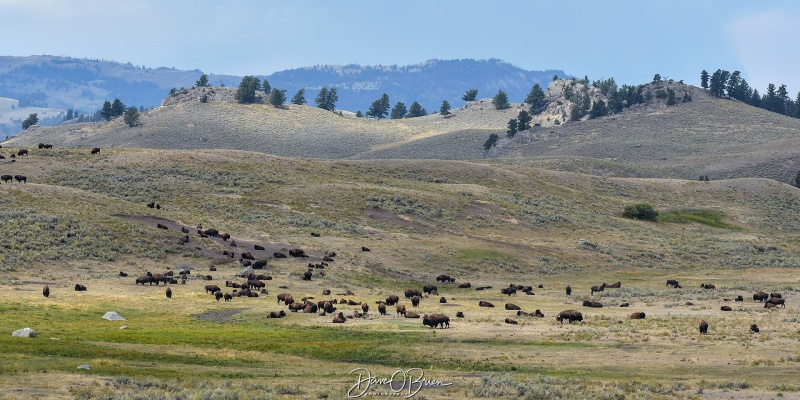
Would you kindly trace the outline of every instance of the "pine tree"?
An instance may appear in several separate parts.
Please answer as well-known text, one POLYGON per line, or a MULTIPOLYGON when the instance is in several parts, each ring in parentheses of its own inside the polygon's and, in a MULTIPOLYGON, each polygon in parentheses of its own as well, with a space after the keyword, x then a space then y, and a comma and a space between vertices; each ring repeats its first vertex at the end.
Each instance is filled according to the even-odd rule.
POLYGON ((293 97, 291 101, 293 103, 291 104, 299 105, 303 105, 307 103, 307 102, 304 95, 306 89, 302 88, 297 91, 297 92, 293 97))
POLYGON ((407 110, 405 104, 401 102, 398 102, 391 111, 390 118, 393 119, 400 119, 404 118, 407 113, 407 110))
POLYGON ((127 108, 124 113, 123 118, 124 122, 130 127, 135 127, 133 126, 139 125, 139 114, 138 109, 134 106, 127 108))
POLYGON ((709 79, 709 75, 707 71, 706 70, 702 70, 701 73, 701 87, 704 89, 708 89, 709 87, 708 83, 709 79))
POLYGON ((116 97, 111 105, 112 113, 112 117, 116 117, 121 116, 123 115, 126 109, 125 105, 117 98, 116 97))
POLYGON ((546 108, 547 102, 544 91, 538 83, 532 87, 531 92, 526 96, 525 103, 530 105, 530 114, 534 115, 538 114, 546 108))
POLYGON ((38 114, 37 113, 33 113, 28 115, 30 116, 22 122, 22 128, 23 130, 27 130, 28 128, 37 124, 39 120, 38 118, 38 114))
POLYGON ((517 130, 521 132, 530 129, 530 123, 532 120, 532 118, 528 112, 524 110, 521 110, 518 115, 517 121, 517 130))
POLYGON ((268 81, 265 79, 262 84, 261 90, 262 89, 264 93, 268 95, 271 94, 272 88, 268 81))
POLYGON ((487 139, 484 144, 484 149, 487 150, 494 146, 499 139, 499 136, 495 133, 491 133, 487 139))
POLYGON ((506 132, 508 137, 513 138, 518 131, 518 123, 516 119, 510 119, 508 123, 508 128, 506 132))
POLYGON ((195 86, 198 87, 205 87, 209 86, 208 74, 202 74, 196 82, 195 86))
POLYGON ((593 102, 589 114, 589 119, 593 119, 602 117, 608 115, 608 109, 605 103, 602 99, 598 99, 597 101, 593 102))
POLYGON ((315 103, 317 107, 330 111, 335 111, 335 105, 338 100, 337 90, 334 88, 330 88, 330 89, 323 87, 320 91, 315 99, 315 103))
POLYGON ((475 100, 479 91, 476 89, 470 89, 462 96, 462 100, 469 102, 475 100))
POLYGON ((285 104, 286 98, 285 94, 286 90, 280 90, 276 88, 271 89, 269 100, 270 104, 277 108, 281 108, 285 104))
POLYGON ((234 95, 234 99, 241 103, 252 103, 256 101, 255 93, 259 89, 261 84, 260 79, 254 76, 245 76, 240 83, 239 87, 234 95))
POLYGON ((105 101, 100 112, 100 115, 107 121, 109 121, 114 117, 112 108, 111 103, 110 101, 105 101))
POLYGON ((424 108, 422 108, 420 104, 416 101, 414 101, 410 107, 408 113, 407 117, 410 118, 421 117, 427 115, 427 113, 424 108))
POLYGON ((496 110, 502 110, 510 108, 510 103, 509 105, 507 94, 503 90, 499 90, 495 97, 493 98, 492 103, 495 106, 496 110))
POLYGON ((389 110, 390 106, 389 101, 389 97, 385 92, 381 98, 374 101, 369 109, 366 114, 368 116, 373 117, 380 120, 388 115, 389 110))
POLYGON ((440 108, 440 115, 449 115, 450 113, 450 108, 451 108, 449 103, 447 100, 443 100, 442 104, 440 108))

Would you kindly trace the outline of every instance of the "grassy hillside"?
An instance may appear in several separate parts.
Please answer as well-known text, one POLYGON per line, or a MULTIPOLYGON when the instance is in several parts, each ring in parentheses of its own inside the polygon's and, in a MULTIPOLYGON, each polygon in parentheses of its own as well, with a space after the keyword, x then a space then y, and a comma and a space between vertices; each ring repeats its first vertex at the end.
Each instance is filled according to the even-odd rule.
MULTIPOLYGON (((800 228, 798 189, 766 179, 721 180, 704 183, 691 180, 623 179, 544 170, 520 161, 303 160, 230 150, 196 151, 105 149, 93 157, 86 149, 56 148, 0 162, 0 173, 26 175, 29 183, 0 183, 0 258, 0 323, 8 332, 0 338, 0 394, 11 398, 89 398, 127 395, 203 397, 343 398, 357 379, 349 371, 362 366, 381 378, 400 368, 422 367, 429 378, 454 383, 450 387, 422 389, 423 398, 528 397, 678 397, 735 390, 749 398, 796 392, 795 372, 798 360, 798 283, 793 277, 800 263, 795 232, 800 228), (267 295, 216 302, 202 287, 241 279, 234 276, 244 268, 222 251, 249 251, 268 261, 267 295), (317 300, 345 298, 370 305, 368 317, 332 325, 330 315, 291 313, 284 319, 266 319, 270 311, 287 310, 274 299, 282 291, 317 300), (375 301, 427 283, 439 284, 439 295, 427 296, 413 312, 450 315, 450 329, 429 330, 419 320, 377 315, 375 301), (194 269, 185 285, 171 285, 173 299, 165 299, 163 286, 135 286, 134 278, 146 272, 173 271, 182 266, 194 269), (647 201, 674 221, 654 223, 620 218, 624 205, 647 201), (758 289, 783 293, 787 308, 771 311, 748 298, 758 289), (318 263, 329 250, 338 255, 310 281, 300 280, 309 262, 318 263), (238 245, 196 235, 197 225, 230 233, 238 245), (559 325, 554 315, 567 308, 582 311, 584 322, 559 325), (272 252, 301 247, 312 256, 307 260, 270 258, 272 252), (499 289, 513 283, 533 286, 535 295, 501 296, 499 289), (525 318, 503 308, 505 302, 517 303, 526 311, 541 310, 546 318, 525 318), (7 334, 28 325, 39 332, 39 339, 16 339, 7 334), (589 286, 618 281, 623 287, 589 295, 589 286), (128 319, 111 323, 99 318, 112 309, 128 319), (711 324, 710 335, 698 336, 696 324, 703 318, 711 324), (435 282, 439 273, 456 277, 456 285, 435 282), (181 246, 179 226, 189 228, 190 243, 181 246), (644 321, 626 319, 634 310, 648 313, 644 321), (604 309, 581 307, 589 299, 603 302, 604 309), (683 290, 664 286, 665 279, 679 279, 683 290), (480 300, 494 302, 496 309, 477 307, 480 300), (71 290, 76 282, 88 286, 87 293, 71 290), (49 299, 40 295, 43 283, 52 289, 49 299), (582 238, 597 245, 593 250, 578 244, 582 238), (762 328, 758 335, 746 330, 754 322, 762 328), (160 211, 144 206, 150 200, 161 204, 160 211), (716 290, 699 289, 700 283, 714 283, 716 290), (733 305, 734 312, 720 312, 720 305, 733 305), (575 290, 568 298, 563 292, 567 283, 575 290), (747 302, 725 302, 741 294, 747 302), (515 318, 517 325, 504 324, 504 318, 515 318), (467 281, 473 288, 456 288, 467 281)), ((339 304, 338 309, 348 315, 361 307, 339 304)))

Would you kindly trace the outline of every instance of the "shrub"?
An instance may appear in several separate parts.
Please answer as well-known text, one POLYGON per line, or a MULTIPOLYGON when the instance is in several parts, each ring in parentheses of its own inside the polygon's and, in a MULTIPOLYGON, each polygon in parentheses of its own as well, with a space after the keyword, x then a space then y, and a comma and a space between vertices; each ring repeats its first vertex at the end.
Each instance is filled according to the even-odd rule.
POLYGON ((658 215, 658 211, 651 205, 647 203, 638 203, 625 206, 623 213, 623 217, 633 219, 646 220, 656 222, 658 215))

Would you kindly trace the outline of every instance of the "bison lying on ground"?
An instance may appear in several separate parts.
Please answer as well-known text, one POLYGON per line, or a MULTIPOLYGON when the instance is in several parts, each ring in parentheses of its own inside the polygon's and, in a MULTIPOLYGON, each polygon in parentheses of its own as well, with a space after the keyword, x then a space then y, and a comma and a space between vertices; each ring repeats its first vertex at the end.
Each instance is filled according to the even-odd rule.
POLYGON ((721 311, 732 311, 732 308, 729 306, 721 306, 721 311))
POLYGON ((765 307, 767 304, 771 304, 775 306, 780 306, 785 309, 785 300, 781 298, 769 298, 765 303, 765 307))
POLYGON ((347 320, 346 319, 341 311, 340 313, 339 311, 338 315, 333 318, 332 322, 335 323, 343 323, 347 320))
POLYGON ((458 288, 471 288, 471 284, 468 282, 466 283, 462 283, 458 285, 458 288))
POLYGON ((711 284, 707 284, 703 283, 700 286, 701 288, 706 289, 715 289, 715 285, 711 284))
POLYGON ((79 284, 75 284, 74 290, 77 291, 85 291, 87 290, 86 286, 79 284))
POLYGON ((757 325, 755 324, 751 324, 750 329, 750 331, 754 333, 758 333, 760 331, 757 325))
POLYGON ((91 149, 91 153, 92 155, 97 154, 99 153, 101 149, 96 147, 91 149))
POLYGON ((290 249, 289 252, 289 256, 297 258, 303 258, 308 257, 302 249, 290 249))
POLYGON ((482 307, 495 307, 492 303, 485 301, 479 301, 479 306, 482 307))
POLYGON ((282 318, 286 316, 286 314, 284 310, 281 310, 277 312, 274 311, 270 312, 270 313, 267 318, 282 318))
POLYGON ((504 322, 507 324, 518 324, 518 322, 510 318, 506 318, 504 322))
POLYGON ((406 311, 404 316, 406 317, 404 318, 417 318, 421 317, 417 314, 409 311, 406 311))
POLYGON ((273 255, 274 258, 287 258, 287 255, 285 253, 279 252, 274 252, 273 255))
POLYGON ((456 313, 456 317, 459 318, 464 318, 464 316, 463 312, 459 311, 456 313))
POLYGON ((512 303, 506 303, 505 305, 505 309, 508 310, 521 310, 520 306, 517 305, 512 303))
POLYGON ((605 288, 620 288, 621 286, 621 282, 616 282, 616 283, 605 285, 605 288))
POLYGON ((583 306, 595 308, 602 308, 603 306, 600 302, 590 301, 584 301, 583 304, 583 306))
POLYGON ((561 312, 557 315, 556 320, 563 324, 563 320, 567 319, 570 324, 574 321, 582 321, 582 314, 575 310, 566 310, 561 312))
POLYGON ((632 313, 629 318, 632 319, 645 319, 646 316, 644 312, 634 312, 636 313, 632 313))

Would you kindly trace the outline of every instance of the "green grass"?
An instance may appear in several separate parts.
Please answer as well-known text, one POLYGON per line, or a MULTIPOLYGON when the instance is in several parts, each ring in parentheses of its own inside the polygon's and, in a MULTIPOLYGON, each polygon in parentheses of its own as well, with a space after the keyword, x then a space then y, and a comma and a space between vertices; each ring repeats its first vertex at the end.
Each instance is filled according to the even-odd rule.
POLYGON ((660 212, 658 216, 658 222, 683 224, 690 223, 697 223, 713 227, 727 229, 741 229, 736 226, 723 221, 727 216, 721 211, 697 209, 680 209, 660 212))

